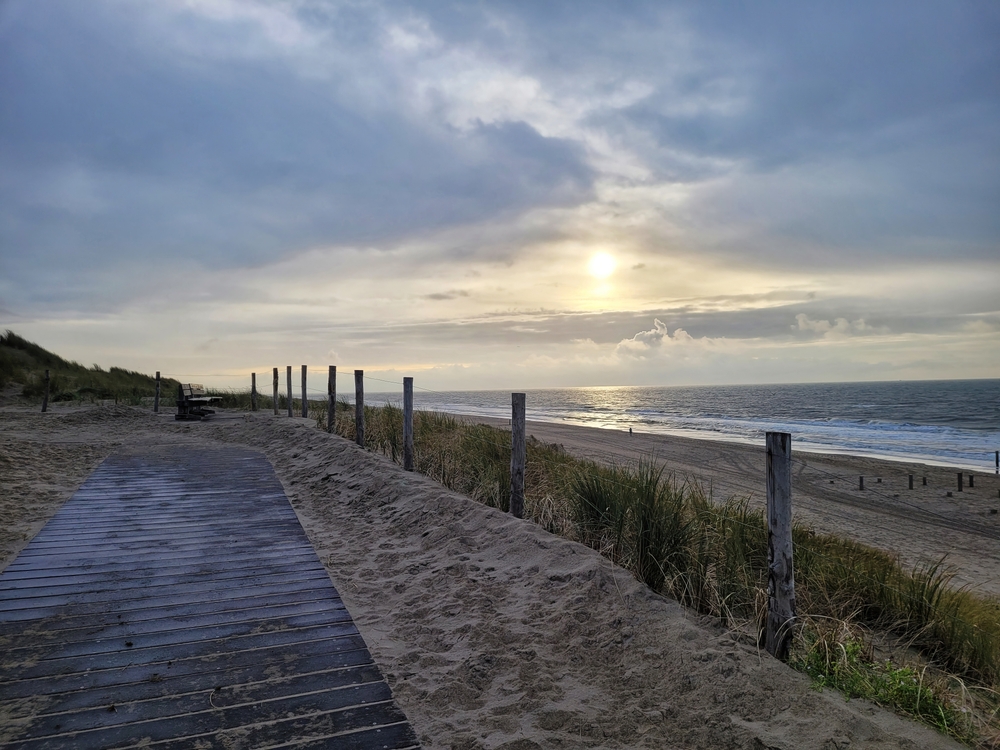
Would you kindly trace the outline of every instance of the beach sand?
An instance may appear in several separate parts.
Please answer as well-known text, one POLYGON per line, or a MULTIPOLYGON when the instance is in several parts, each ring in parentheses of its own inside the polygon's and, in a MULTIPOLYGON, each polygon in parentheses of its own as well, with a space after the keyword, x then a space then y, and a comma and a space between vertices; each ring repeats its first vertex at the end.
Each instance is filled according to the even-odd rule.
MULTIPOLYGON (((183 423, 135 409, 57 409, 46 415, 16 407, 0 408, 2 467, 0 567, 5 566, 105 455, 113 451, 142 451, 145 446, 171 444, 184 451, 223 441, 261 450, 271 462, 315 547, 425 748, 456 748, 768 748, 958 748, 938 733, 866 703, 811 689, 809 680, 708 621, 655 594, 588 548, 474 502, 340 438, 317 430, 312 420, 222 414, 206 423, 183 423)), ((933 486, 903 498, 907 469, 874 460, 801 455, 794 481, 796 509, 807 521, 875 543, 906 542, 905 555, 917 558, 941 548, 945 534, 966 545, 979 535, 939 525, 940 516, 997 528, 978 506, 996 493, 995 479, 983 477, 972 492, 947 505, 942 497, 949 471, 926 469, 933 486), (884 493, 914 503, 905 512, 885 499, 853 493, 848 484, 868 474, 883 477, 884 493)), ((529 433, 583 455, 622 459, 655 453, 678 473, 711 484, 714 495, 762 493, 762 449, 532 423, 529 433)), ((996 572, 996 557, 957 549, 950 560, 985 591, 996 572)))

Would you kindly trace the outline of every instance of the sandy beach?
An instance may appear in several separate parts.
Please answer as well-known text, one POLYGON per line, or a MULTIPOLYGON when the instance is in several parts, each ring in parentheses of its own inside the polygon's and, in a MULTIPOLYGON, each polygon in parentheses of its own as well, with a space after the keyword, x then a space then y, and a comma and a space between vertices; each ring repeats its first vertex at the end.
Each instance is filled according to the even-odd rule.
MULTIPOLYGON (((809 680, 711 623, 656 595, 591 550, 469 500, 338 437, 317 430, 312 420, 226 413, 206 423, 183 423, 134 408, 57 408, 45 415, 20 407, 0 407, 1 513, 0 566, 4 568, 106 455, 168 444, 184 451, 219 442, 248 446, 270 459, 300 520, 425 748, 786 748, 946 748, 959 746, 938 733, 868 704, 810 688, 809 680)), ((960 581, 980 591, 998 593, 1000 519, 988 511, 1000 507, 996 476, 978 475, 975 488, 956 493, 955 471, 867 459, 799 453, 792 486, 797 515, 809 524, 896 551, 910 564, 947 555, 960 581), (915 490, 907 490, 908 473, 916 474, 915 490), (871 489, 856 490, 859 474, 871 489)), ((529 433, 578 455, 616 461, 655 456, 679 477, 703 483, 717 498, 748 495, 763 502, 763 448, 530 422, 529 433)))

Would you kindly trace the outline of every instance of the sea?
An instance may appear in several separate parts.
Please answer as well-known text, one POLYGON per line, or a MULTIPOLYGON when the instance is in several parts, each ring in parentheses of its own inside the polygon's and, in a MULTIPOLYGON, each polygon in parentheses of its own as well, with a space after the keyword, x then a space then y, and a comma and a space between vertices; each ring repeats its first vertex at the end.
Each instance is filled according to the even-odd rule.
MULTIPOLYGON (((993 472, 1000 443, 1000 379, 666 387, 590 387, 526 390, 526 419, 607 429, 662 434, 762 445, 766 431, 790 432, 795 450, 868 456, 993 472)), ((512 415, 509 391, 433 391, 414 386, 414 408, 507 419, 512 415)), ((399 391, 392 393, 371 393, 368 403, 399 402, 399 391)))

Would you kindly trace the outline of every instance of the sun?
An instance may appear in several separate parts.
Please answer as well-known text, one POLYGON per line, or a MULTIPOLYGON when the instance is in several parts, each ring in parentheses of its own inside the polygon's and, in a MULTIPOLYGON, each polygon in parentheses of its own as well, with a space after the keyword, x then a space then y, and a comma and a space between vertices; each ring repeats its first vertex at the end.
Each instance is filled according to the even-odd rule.
POLYGON ((598 279, 606 279, 614 272, 617 262, 613 256, 605 252, 597 252, 590 260, 588 264, 588 270, 591 275, 598 279))

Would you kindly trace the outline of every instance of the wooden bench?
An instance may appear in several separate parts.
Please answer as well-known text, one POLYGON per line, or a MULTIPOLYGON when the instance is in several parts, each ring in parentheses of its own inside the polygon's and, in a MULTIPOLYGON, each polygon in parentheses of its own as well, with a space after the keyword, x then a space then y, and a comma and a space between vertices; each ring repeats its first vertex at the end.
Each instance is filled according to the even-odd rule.
POLYGON ((180 384, 178 388, 177 411, 175 419, 180 420, 200 420, 216 412, 208 407, 213 403, 222 401, 221 397, 208 395, 202 384, 180 384))

